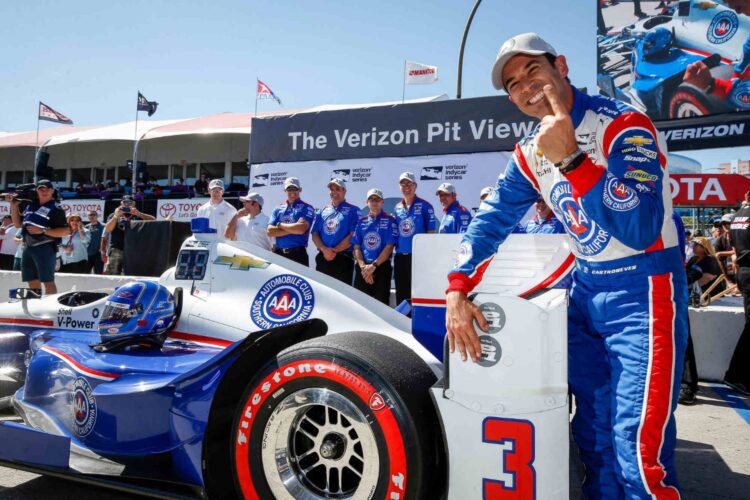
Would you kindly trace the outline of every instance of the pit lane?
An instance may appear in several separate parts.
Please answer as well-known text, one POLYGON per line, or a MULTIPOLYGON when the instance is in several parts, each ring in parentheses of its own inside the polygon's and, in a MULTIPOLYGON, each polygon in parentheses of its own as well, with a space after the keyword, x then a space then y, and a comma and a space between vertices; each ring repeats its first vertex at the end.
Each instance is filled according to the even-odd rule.
MULTIPOLYGON (((676 449, 676 461, 684 499, 745 499, 750 487, 750 398, 740 397, 720 385, 701 383, 697 403, 693 406, 678 406, 676 413, 678 429, 678 439, 676 449)), ((82 498, 96 498, 100 500, 117 500, 143 497, 50 477, 45 477, 26 472, 0 467, 0 500, 41 499, 78 500, 82 498)), ((580 480, 582 469, 575 452, 571 450, 571 499, 580 498, 580 480)), ((0 420, 11 420, 15 418, 12 413, 0 413, 0 420)))

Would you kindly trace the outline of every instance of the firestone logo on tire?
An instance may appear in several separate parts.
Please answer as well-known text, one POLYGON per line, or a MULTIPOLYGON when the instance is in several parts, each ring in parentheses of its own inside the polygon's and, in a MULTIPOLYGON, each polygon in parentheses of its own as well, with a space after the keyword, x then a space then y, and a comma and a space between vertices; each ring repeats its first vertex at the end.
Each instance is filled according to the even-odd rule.
POLYGON ((283 274, 275 277, 267 281, 259 290, 252 302, 250 314, 253 322, 262 329, 267 329, 303 321, 309 317, 314 308, 314 294, 312 286, 302 277, 289 274, 283 274))

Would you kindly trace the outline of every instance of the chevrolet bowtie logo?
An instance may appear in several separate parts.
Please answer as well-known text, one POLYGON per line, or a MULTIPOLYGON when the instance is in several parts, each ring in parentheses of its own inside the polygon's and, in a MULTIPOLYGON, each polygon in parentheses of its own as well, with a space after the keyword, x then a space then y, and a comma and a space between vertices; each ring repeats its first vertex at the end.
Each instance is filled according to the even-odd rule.
POLYGON ((267 268, 270 264, 270 262, 253 257, 247 256, 235 255, 231 257, 225 256, 218 256, 214 262, 214 264, 223 265, 228 265, 232 269, 241 270, 246 271, 251 268, 257 268, 262 269, 267 268))
POLYGON ((653 143, 653 140, 640 135, 636 136, 625 138, 623 142, 624 144, 645 145, 649 145, 653 143))

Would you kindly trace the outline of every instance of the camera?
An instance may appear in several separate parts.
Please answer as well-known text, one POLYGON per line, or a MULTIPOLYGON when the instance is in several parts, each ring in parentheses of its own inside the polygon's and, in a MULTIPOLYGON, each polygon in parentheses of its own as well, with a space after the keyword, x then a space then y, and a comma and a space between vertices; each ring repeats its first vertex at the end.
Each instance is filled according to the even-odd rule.
POLYGON ((6 202, 15 199, 19 202, 19 211, 22 213, 25 209, 27 205, 34 202, 38 202, 38 195, 36 191, 36 185, 32 183, 24 184, 16 186, 14 193, 5 193, 2 195, 6 202))
POLYGON ((131 207, 127 206, 123 206, 122 208, 121 206, 121 212, 125 214, 127 214, 131 213, 131 207))

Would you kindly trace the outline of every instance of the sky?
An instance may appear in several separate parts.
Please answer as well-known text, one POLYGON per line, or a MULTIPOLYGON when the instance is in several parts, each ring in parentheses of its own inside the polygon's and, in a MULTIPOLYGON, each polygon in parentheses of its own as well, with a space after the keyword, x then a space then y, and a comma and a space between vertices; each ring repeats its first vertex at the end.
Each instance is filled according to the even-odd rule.
MULTIPOLYGON (((406 87, 406 99, 443 94, 455 99, 458 54, 461 36, 474 0, 279 0, 262 2, 255 0, 174 1, 4 0, 0 4, 0 19, 4 20, 0 38, 0 58, 4 66, 0 84, 0 132, 35 131, 38 100, 72 118, 76 125, 104 125, 134 120, 137 90, 160 104, 154 119, 187 118, 226 111, 253 112, 256 76, 268 84, 287 109, 336 104, 401 100, 404 60, 439 66, 439 81, 435 84, 406 87)), ((495 95, 489 75, 499 47, 508 36, 527 31, 537 31, 567 57, 574 85, 596 89, 595 4, 594 0, 483 0, 473 21, 464 55, 462 98, 495 95)), ((707 169, 721 161, 750 157, 750 147, 685 154, 700 160, 707 169)), ((279 109, 273 101, 260 101, 260 112, 279 109)))

